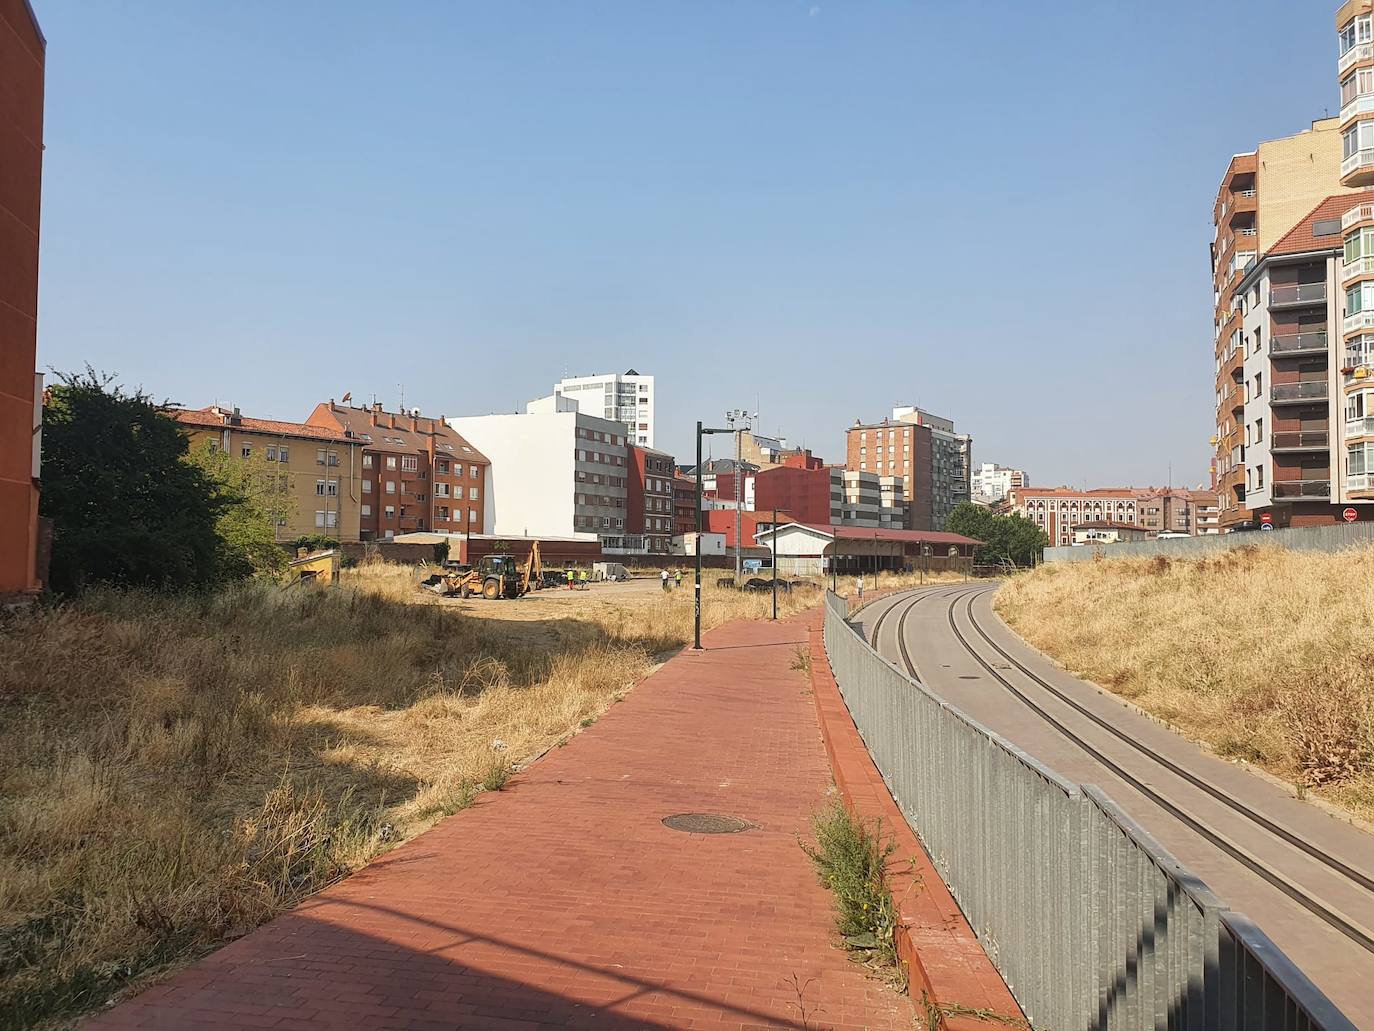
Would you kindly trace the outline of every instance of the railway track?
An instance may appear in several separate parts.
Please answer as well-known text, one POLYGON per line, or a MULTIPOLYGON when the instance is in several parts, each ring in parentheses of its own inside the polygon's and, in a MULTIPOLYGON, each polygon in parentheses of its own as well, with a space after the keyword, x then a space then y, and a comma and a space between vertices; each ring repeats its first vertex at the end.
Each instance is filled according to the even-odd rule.
POLYGON ((1370 900, 1374 900, 1374 876, 1331 853, 1301 833, 1245 803, 1211 781, 1122 730, 1100 714, 1035 672, 995 640, 973 610, 976 599, 993 588, 982 586, 929 591, 896 601, 884 609, 872 625, 871 643, 881 651, 881 636, 894 614, 898 661, 914 679, 923 679, 911 654, 908 621, 915 610, 934 600, 943 600, 948 628, 960 647, 992 680, 1055 731, 1155 805, 1364 950, 1374 955, 1374 931, 1312 888, 1259 855, 1195 808, 1197 798, 1188 799, 1189 791, 1198 792, 1282 846, 1291 849, 1370 900), (1131 763, 1106 753, 1115 744, 1130 748, 1131 763), (1076 716, 1088 722, 1092 734, 1067 722, 1076 716))

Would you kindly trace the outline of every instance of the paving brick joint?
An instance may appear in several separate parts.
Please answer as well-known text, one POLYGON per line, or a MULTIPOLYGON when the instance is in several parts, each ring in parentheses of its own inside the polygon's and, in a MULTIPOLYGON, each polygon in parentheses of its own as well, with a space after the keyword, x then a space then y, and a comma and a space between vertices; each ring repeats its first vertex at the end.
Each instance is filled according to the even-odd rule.
POLYGON ((806 618, 780 623, 737 623, 709 632, 704 654, 684 653, 650 676, 593 726, 475 804, 291 911, 146 991, 86 1021, 89 1029, 386 1029, 699 1028, 912 1028, 911 1001, 871 979, 836 946, 832 904, 797 843, 835 791, 806 676, 791 666, 809 636, 806 618), (739 834, 693 834, 668 829, 662 818, 681 813, 729 814, 754 825, 739 834))

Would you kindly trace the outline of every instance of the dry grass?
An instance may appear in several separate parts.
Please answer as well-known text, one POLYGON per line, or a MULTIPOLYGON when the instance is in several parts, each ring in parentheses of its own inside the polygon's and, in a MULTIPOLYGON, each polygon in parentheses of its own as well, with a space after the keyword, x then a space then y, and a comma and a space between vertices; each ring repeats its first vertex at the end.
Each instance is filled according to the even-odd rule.
POLYGON ((1374 554, 1371 547, 1329 555, 1247 547, 1198 560, 1100 558, 1090 562, 1048 565, 1009 582, 997 595, 996 609, 1022 636, 1072 670, 1129 699, 1224 756, 1248 760, 1367 819, 1374 819, 1374 554))
MULTIPOLYGON (((654 656, 690 640, 692 593, 654 591, 620 600, 586 591, 571 605, 537 596, 517 602, 441 602, 416 590, 418 570, 380 564, 349 573, 340 589, 245 584, 213 595, 169 597, 140 593, 95 593, 76 605, 35 611, 0 625, 0 1027, 28 1027, 98 1006, 132 982, 239 935, 505 782, 509 770, 590 725, 650 667, 654 656)), ((703 607, 706 626, 768 614, 771 600, 707 587, 703 607)), ((783 599, 782 614, 792 614, 820 599, 814 590, 783 599)))

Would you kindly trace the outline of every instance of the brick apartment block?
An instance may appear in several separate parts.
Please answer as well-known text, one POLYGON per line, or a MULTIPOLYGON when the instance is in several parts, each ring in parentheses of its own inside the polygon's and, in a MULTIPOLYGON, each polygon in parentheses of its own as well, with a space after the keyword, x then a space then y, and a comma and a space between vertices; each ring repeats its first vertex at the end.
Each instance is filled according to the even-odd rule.
POLYGON ((45 61, 45 40, 25 0, 0 0, 0 603, 16 596, 29 596, 41 589, 38 552, 41 395, 41 378, 35 373, 45 61))
POLYGON ((361 447, 359 523, 361 540, 383 539, 411 531, 484 534, 484 510, 490 461, 443 420, 385 411, 379 403, 368 407, 351 407, 330 401, 316 406, 307 423, 337 431, 361 447))

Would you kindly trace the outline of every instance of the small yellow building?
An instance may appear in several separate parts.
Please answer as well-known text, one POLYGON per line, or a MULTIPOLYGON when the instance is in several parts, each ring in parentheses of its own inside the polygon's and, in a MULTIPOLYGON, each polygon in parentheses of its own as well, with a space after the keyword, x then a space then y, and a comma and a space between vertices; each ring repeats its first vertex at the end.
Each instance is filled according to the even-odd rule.
POLYGON ((289 505, 276 530, 277 541, 288 542, 302 536, 323 535, 345 542, 358 542, 362 472, 360 442, 334 430, 307 424, 245 417, 237 410, 213 406, 201 409, 180 409, 171 413, 191 440, 192 448, 207 440, 222 453, 246 459, 258 457, 280 472, 287 487, 289 505))

